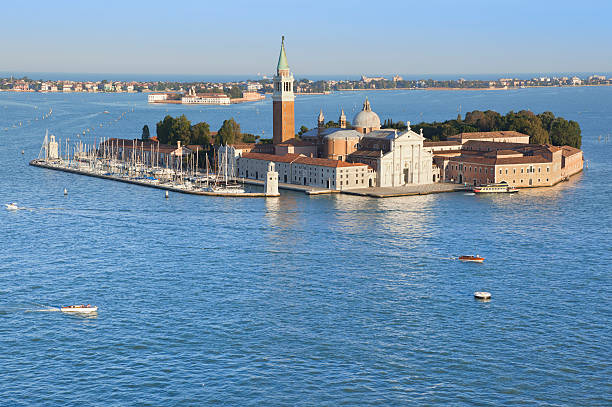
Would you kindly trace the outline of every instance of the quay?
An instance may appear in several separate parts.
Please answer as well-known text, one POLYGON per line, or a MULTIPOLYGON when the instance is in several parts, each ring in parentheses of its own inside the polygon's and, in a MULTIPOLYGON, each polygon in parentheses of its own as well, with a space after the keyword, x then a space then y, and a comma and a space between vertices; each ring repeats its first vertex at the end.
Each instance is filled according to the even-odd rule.
POLYGON ((340 191, 344 194, 363 196, 377 198, 385 198, 420 195, 425 195, 452 192, 471 191, 471 187, 459 184, 443 183, 439 183, 435 184, 407 185, 392 187, 377 187, 354 189, 344 190, 340 191))
POLYGON ((241 193, 222 193, 197 190, 184 189, 162 184, 143 181, 136 179, 126 178, 115 176, 86 171, 82 169, 73 168, 50 164, 44 160, 31 160, 28 165, 37 167, 65 172, 122 182, 137 185, 170 191, 179 193, 206 196, 235 197, 255 198, 258 197, 277 197, 281 194, 267 194, 263 192, 241 193))
MULTIPOLYGON (((299 185, 295 184, 282 183, 278 182, 278 188, 281 189, 295 191, 299 192, 303 192, 308 195, 317 195, 330 194, 341 193, 341 191, 310 186, 299 185)), ((245 178, 240 178, 234 177, 233 180, 242 182, 246 184, 261 186, 264 187, 264 181, 260 180, 251 179, 245 178)))

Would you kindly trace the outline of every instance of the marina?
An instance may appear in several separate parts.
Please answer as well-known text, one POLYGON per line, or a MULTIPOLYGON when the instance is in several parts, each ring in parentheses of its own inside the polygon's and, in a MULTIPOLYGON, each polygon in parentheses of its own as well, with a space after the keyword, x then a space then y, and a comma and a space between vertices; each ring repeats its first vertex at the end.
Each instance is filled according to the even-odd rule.
MULTIPOLYGON (((125 144, 119 151, 119 145, 103 142, 98 146, 88 146, 79 143, 71 147, 67 139, 63 156, 59 149, 62 143, 56 141, 54 136, 46 134, 38 158, 28 162, 31 166, 127 183, 181 193, 206 196, 255 198, 262 197, 279 197, 277 184, 269 188, 264 181, 264 192, 246 192, 233 175, 225 160, 218 174, 210 173, 207 166, 207 171, 204 175, 196 169, 194 158, 191 156, 191 166, 183 170, 183 157, 173 160, 168 156, 164 167, 160 165, 160 153, 154 154, 154 144, 151 145, 151 154, 145 155, 142 142, 140 152, 132 148, 130 157, 125 154, 125 144)), ((63 195, 68 194, 66 187, 63 195)))

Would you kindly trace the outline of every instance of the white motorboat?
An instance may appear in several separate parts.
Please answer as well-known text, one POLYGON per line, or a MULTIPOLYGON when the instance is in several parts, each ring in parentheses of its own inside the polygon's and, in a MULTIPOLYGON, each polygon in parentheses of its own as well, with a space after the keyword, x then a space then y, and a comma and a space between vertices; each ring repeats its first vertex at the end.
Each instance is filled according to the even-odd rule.
POLYGON ((92 313, 97 312, 98 308, 97 306, 93 306, 89 304, 85 305, 81 304, 82 305, 74 305, 62 307, 59 309, 63 312, 72 313, 92 313))
POLYGON ((481 300, 490 300, 491 298, 491 294, 488 292, 475 292, 474 295, 475 298, 481 300))
POLYGON ((5 204, 7 210, 13 211, 18 210, 20 209, 18 205, 15 203, 7 203, 9 204, 5 204))

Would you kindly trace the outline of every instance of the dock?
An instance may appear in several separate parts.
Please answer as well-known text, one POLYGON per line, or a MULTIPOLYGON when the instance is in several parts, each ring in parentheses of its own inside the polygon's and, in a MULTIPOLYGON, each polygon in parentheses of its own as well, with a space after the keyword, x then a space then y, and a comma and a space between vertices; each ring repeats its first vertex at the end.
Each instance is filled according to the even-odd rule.
MULTIPOLYGON (((293 184, 281 183, 279 181, 278 188, 281 189, 302 192, 308 195, 316 195, 331 194, 340 193, 341 191, 310 186, 293 184)), ((235 181, 238 181, 246 184, 262 186, 264 185, 264 181, 245 178, 234 178, 235 181)))
MULTIPOLYGON (((32 166, 53 170, 82 175, 132 184, 147 187, 165 190, 179 193, 195 195, 210 196, 244 198, 273 197, 277 197, 281 194, 267 194, 262 192, 244 193, 233 194, 231 193, 219 193, 197 190, 192 190, 174 187, 160 183, 155 183, 143 181, 137 179, 127 178, 86 171, 82 169, 74 168, 51 164, 42 160, 33 160, 28 163, 32 166)), ((263 180, 261 184, 263 187, 263 180)))
POLYGON ((412 185, 407 185, 395 187, 377 187, 354 189, 346 190, 342 190, 341 193, 351 195, 378 198, 387 198, 420 195, 425 195, 452 192, 471 191, 471 188, 461 184, 441 183, 434 183, 436 184, 412 185))

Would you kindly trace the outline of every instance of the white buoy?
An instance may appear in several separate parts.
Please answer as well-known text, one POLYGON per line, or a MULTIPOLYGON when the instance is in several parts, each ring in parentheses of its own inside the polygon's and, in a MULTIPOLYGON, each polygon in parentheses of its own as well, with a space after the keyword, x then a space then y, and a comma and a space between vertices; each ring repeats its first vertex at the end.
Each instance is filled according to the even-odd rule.
POLYGON ((64 188, 64 191, 63 192, 65 197, 68 193, 68 192, 66 188, 64 188))
POLYGON ((474 295, 475 298, 481 300, 490 300, 491 298, 491 294, 488 292, 475 292, 474 295))
POLYGON ((23 151, 22 149, 21 154, 24 155, 24 150, 23 151))
POLYGON ((168 199, 169 198, 169 194, 167 190, 165 192, 165 198, 168 199))

